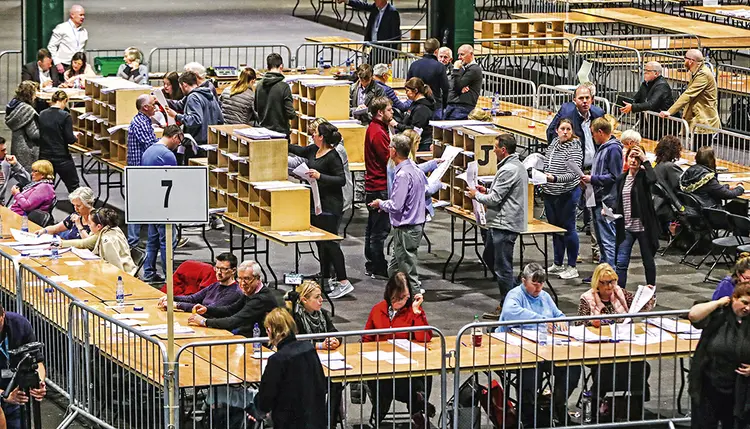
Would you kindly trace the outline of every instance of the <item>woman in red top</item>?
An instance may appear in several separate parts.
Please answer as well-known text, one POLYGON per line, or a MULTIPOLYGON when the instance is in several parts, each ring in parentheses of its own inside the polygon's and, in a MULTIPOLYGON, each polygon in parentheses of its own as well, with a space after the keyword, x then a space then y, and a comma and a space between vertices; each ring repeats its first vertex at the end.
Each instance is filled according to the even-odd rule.
MULTIPOLYGON (((378 427, 388 412, 393 399, 405 403, 412 414, 412 420, 415 428, 422 428, 427 427, 425 414, 430 418, 435 416, 435 406, 427 402, 432 382, 432 377, 390 378, 367 381, 373 406, 370 422, 374 427, 378 427)), ((423 299, 422 294, 417 294, 412 297, 405 273, 397 272, 387 283, 384 294, 384 299, 373 307, 368 318, 365 329, 403 328, 417 326, 428 326, 427 318, 421 306, 423 299)), ((363 335, 363 342, 384 341, 394 338, 399 339, 412 339, 418 342, 429 342, 433 336, 430 330, 382 335, 363 335)), ((400 349, 395 350, 400 354, 410 353, 400 349)))

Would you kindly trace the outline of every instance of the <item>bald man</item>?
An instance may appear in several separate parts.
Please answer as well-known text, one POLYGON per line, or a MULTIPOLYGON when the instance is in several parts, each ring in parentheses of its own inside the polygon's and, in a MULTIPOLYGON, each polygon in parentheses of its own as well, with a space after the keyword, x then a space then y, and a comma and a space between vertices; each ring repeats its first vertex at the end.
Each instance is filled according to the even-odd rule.
POLYGON ((444 112, 443 120, 463 120, 468 118, 469 113, 473 110, 477 103, 481 89, 483 72, 481 66, 474 61, 473 48, 471 45, 462 45, 458 50, 458 60, 453 64, 452 79, 452 86, 448 100, 448 104, 444 112))
POLYGON ((88 34, 86 29, 82 27, 85 19, 85 9, 80 5, 77 4, 72 6, 69 12, 69 20, 59 24, 54 28, 50 39, 47 48, 52 55, 53 61, 58 72, 62 74, 69 67, 72 57, 75 53, 85 51, 85 47, 88 40, 88 34))
MULTIPOLYGON (((687 121, 694 133, 694 137, 698 139, 700 143, 709 144, 713 133, 703 128, 694 129, 696 124, 702 124, 717 129, 721 129, 721 124, 717 109, 717 87, 714 74, 705 63, 703 55, 700 50, 691 49, 686 52, 684 59, 684 65, 689 74, 689 81, 686 89, 668 110, 660 112, 662 118, 674 115, 682 110, 682 118, 687 121)), ((704 145, 699 144, 695 148, 704 145)))

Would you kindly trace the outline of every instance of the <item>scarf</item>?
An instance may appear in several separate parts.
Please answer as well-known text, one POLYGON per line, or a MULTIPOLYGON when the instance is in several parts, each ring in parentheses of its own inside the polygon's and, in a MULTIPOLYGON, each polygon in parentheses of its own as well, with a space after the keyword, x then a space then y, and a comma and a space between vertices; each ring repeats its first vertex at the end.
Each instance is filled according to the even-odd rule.
POLYGON ((296 306, 296 316, 302 326, 300 326, 300 333, 314 334, 330 332, 329 331, 325 318, 321 310, 310 313, 305 310, 304 306, 301 303, 296 306))
POLYGON ((43 179, 37 182, 31 182, 27 184, 23 187, 22 192, 24 192, 33 187, 43 183, 48 183, 52 185, 54 185, 52 181, 47 179, 43 179))

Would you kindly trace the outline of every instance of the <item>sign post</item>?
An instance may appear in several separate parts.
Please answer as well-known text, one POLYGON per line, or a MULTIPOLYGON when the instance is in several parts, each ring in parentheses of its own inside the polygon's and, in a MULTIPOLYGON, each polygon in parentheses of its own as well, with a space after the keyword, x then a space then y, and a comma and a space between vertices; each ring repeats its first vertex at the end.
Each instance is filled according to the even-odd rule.
POLYGON ((175 427, 175 410, 176 406, 174 390, 176 386, 174 375, 175 362, 174 335, 173 247, 173 223, 205 223, 209 222, 208 207, 208 168, 204 166, 189 167, 125 167, 125 204, 126 224, 164 224, 166 240, 166 265, 165 270, 167 286, 167 328, 168 332, 166 365, 171 369, 171 381, 167 377, 165 389, 168 394, 169 419, 170 427, 175 427))

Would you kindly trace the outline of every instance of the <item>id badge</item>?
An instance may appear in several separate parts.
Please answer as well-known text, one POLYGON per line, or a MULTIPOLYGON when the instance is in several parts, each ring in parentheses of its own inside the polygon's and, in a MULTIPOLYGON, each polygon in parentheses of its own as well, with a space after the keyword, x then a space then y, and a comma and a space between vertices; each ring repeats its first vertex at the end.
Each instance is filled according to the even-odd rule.
POLYGON ((0 378, 5 379, 9 379, 13 377, 14 373, 12 370, 8 369, 2 369, 0 372, 0 378))

